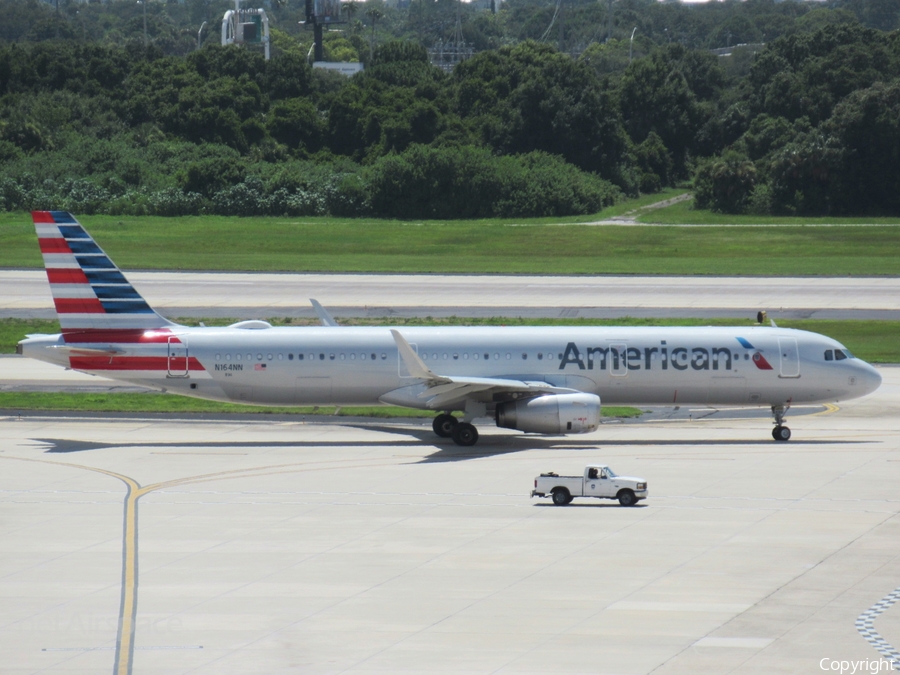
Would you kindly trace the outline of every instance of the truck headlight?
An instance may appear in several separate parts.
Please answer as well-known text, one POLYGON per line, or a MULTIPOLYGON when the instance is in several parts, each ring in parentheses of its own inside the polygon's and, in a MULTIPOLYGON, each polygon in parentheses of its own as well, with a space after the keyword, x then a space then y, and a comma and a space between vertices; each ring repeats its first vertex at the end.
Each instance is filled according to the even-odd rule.
POLYGON ((647 488, 647 483, 645 482, 643 483, 637 483, 636 488, 638 490, 646 490, 647 488))

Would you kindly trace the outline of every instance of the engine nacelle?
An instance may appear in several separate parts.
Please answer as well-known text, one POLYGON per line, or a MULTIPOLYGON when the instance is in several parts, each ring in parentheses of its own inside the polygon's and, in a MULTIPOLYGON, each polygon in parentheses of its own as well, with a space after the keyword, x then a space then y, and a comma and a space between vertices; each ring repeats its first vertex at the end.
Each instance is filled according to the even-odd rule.
POLYGON ((584 393, 575 394, 547 395, 528 399, 501 403, 496 407, 496 425, 500 427, 545 434, 570 434, 591 432, 597 429, 600 423, 601 400, 597 395, 584 393))

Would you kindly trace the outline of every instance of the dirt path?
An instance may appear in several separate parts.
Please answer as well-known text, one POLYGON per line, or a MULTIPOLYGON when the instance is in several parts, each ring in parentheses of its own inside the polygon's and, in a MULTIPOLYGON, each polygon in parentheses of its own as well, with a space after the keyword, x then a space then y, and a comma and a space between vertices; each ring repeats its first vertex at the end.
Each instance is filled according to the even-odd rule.
POLYGON ((588 225, 638 225, 637 218, 651 211, 667 207, 679 203, 693 199, 693 194, 689 192, 668 199, 643 206, 620 215, 611 217, 607 219, 585 223, 581 224, 588 225))

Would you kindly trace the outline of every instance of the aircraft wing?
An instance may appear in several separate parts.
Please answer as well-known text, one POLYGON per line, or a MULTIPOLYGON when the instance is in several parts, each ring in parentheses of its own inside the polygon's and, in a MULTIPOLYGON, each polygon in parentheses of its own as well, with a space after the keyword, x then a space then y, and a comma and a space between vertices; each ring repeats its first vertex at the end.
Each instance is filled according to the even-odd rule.
POLYGON ((477 394, 498 393, 516 393, 528 396, 536 396, 553 393, 577 393, 574 389, 558 387, 542 381, 526 381, 501 378, 492 378, 461 376, 442 376, 431 371, 397 330, 392 329, 391 332, 398 347, 399 354, 411 376, 422 381, 415 398, 421 400, 427 408, 441 409, 463 401, 477 394))
POLYGON ((334 327, 339 326, 338 322, 334 319, 330 313, 315 299, 310 298, 310 301, 320 321, 323 326, 334 327))

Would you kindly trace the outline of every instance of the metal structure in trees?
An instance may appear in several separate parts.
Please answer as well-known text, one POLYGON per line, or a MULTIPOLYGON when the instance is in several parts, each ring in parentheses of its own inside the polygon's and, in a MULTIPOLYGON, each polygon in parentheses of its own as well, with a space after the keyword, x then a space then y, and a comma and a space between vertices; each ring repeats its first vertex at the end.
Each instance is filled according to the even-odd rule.
POLYGON ((474 55, 474 47, 466 42, 463 37, 460 6, 458 2, 453 41, 446 41, 440 40, 428 49, 429 59, 432 65, 436 66, 447 72, 452 72, 456 65, 474 55))
POLYGON ((334 24, 347 23, 342 17, 342 5, 340 0, 305 0, 305 25, 313 27, 314 37, 314 62, 324 62, 323 32, 326 26, 334 24))
POLYGON ((221 31, 221 45, 236 44, 240 45, 263 44, 266 61, 270 58, 270 40, 268 18, 263 8, 240 8, 241 0, 235 0, 235 9, 227 11, 223 17, 221 31))

